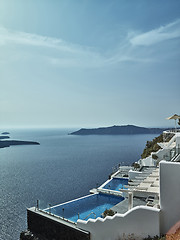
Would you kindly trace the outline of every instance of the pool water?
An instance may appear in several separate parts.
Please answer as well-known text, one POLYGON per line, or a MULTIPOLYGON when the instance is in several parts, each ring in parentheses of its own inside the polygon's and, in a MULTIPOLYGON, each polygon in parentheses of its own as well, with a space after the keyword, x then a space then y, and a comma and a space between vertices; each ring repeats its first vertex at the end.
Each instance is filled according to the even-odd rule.
MULTIPOLYGON (((88 220, 89 218, 93 218, 101 217, 103 212, 107 209, 109 209, 123 200, 124 200, 124 198, 119 196, 115 196, 103 194, 99 193, 101 194, 95 194, 86 196, 82 198, 71 201, 51 208, 51 213, 61 217, 63 217, 74 222, 77 222, 78 218, 82 220, 88 220)), ((50 210, 46 209, 47 213, 50 210)))
POLYGON ((120 189, 128 189, 123 185, 128 185, 128 179, 120 178, 114 178, 108 182, 104 187, 103 185, 103 189, 108 189, 118 191, 120 189))

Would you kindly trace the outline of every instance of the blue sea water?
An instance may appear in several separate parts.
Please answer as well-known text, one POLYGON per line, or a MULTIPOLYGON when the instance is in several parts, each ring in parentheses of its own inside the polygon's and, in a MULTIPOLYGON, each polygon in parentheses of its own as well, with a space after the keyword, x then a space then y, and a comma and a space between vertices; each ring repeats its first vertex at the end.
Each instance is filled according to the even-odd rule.
POLYGON ((69 135, 67 134, 75 129, 5 129, 10 132, 10 139, 38 141, 41 145, 14 146, 0 149, 0 240, 18 240, 21 231, 26 230, 26 208, 35 206, 37 199, 40 200, 40 208, 47 208, 49 203, 54 205, 89 194, 89 190, 101 184, 107 180, 108 176, 112 171, 112 168, 120 163, 127 165, 139 159, 147 140, 152 140, 156 135, 121 135, 117 136, 113 135, 101 135, 81 136, 69 135))

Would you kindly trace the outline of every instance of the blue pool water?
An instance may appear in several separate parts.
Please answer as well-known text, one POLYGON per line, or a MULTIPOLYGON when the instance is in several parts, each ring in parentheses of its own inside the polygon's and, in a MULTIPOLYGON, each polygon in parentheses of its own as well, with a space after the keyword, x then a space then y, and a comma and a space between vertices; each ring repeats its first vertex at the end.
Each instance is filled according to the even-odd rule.
POLYGON ((103 189, 108 189, 118 191, 120 189, 126 189, 124 185, 128 185, 128 179, 118 178, 114 178, 104 186, 103 189))
MULTIPOLYGON (((120 202, 124 199, 123 197, 111 196, 103 194, 92 194, 94 195, 89 195, 83 198, 77 199, 73 201, 62 204, 51 208, 51 213, 65 218, 74 222, 77 222, 78 218, 78 213, 79 215, 79 219, 86 220, 90 218, 94 218, 101 217, 101 214, 107 209, 109 209, 120 202)), ((48 208, 46 211, 49 212, 48 208)))

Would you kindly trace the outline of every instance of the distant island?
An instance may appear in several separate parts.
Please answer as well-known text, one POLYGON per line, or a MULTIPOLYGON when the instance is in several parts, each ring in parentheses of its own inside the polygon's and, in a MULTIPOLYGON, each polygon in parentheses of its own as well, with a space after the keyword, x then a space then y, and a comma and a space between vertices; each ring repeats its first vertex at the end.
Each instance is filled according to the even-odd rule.
POLYGON ((9 135, 11 133, 7 132, 3 132, 0 134, 5 135, 9 135))
POLYGON ((118 126, 102 127, 98 128, 88 129, 83 128, 77 131, 70 133, 70 135, 120 135, 141 134, 158 134, 162 133, 165 129, 166 128, 148 128, 131 125, 121 125, 123 126, 118 126))
POLYGON ((2 132, 4 133, 0 133, 4 136, 0 136, 0 148, 2 148, 18 145, 40 145, 40 143, 32 141, 28 141, 14 140, 4 140, 7 139, 11 138, 8 136, 5 136, 11 134, 8 132, 2 132))
POLYGON ((4 140, 2 141, 1 139, 0 144, 0 148, 11 147, 9 146, 18 145, 40 145, 40 143, 32 141, 25 141, 11 140, 4 140))
POLYGON ((7 136, 0 136, 0 140, 3 139, 9 139, 11 137, 7 136))

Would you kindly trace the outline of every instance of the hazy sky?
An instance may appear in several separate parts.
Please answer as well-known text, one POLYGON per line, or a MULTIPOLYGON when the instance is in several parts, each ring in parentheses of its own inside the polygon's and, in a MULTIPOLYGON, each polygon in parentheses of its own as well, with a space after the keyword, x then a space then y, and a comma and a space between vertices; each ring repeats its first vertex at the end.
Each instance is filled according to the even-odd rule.
POLYGON ((174 0, 33 0, 0 0, 0 126, 17 126, 21 127, 25 126, 94 127, 127 124, 133 124, 141 126, 174 126, 174 122, 164 119, 175 113, 180 114, 180 0, 174 0))

